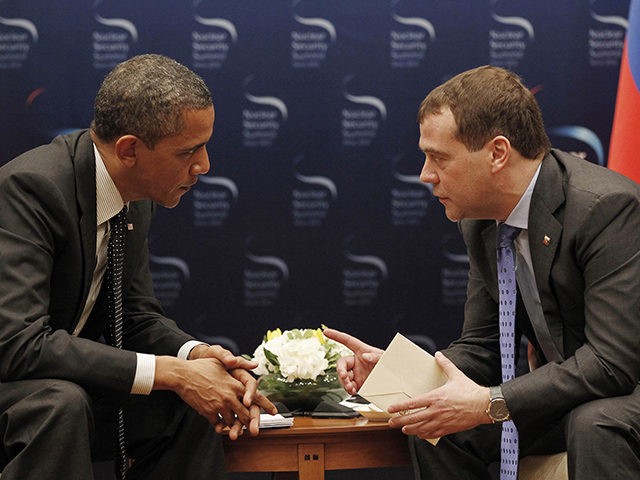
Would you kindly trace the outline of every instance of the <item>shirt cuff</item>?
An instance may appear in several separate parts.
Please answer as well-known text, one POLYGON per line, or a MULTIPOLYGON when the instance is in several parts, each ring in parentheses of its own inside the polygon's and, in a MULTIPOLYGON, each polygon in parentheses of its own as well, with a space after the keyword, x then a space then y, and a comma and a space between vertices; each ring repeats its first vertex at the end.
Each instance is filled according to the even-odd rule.
POLYGON ((131 390, 131 394, 142 395, 149 395, 152 391, 155 378, 155 368, 156 364, 155 360, 155 356, 150 354, 136 353, 137 361, 136 370, 133 383, 131 390))
POLYGON ((191 350, 196 346, 199 345, 209 345, 205 343, 200 341, 194 340, 193 340, 186 342, 179 350, 177 356, 179 358, 187 360, 191 350))

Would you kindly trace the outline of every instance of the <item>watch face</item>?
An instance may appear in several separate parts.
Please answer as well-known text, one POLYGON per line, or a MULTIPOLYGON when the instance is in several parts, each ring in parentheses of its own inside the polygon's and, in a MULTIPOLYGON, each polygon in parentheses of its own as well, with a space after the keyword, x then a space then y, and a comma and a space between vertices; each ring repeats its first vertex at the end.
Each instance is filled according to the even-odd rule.
POLYGON ((500 398, 491 400, 489 410, 489 414, 493 421, 504 421, 509 419, 509 412, 505 402, 503 398, 500 398))

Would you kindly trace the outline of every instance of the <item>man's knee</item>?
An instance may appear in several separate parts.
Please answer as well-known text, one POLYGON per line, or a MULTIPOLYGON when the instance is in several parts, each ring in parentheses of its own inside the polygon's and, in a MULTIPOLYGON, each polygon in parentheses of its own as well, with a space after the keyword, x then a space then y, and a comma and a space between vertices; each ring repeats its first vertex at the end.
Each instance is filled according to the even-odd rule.
MULTIPOLYGON (((91 467, 90 447, 93 433, 93 418, 91 398, 85 390, 78 385, 68 381, 53 379, 39 379, 3 383, 3 410, 0 414, 0 434, 3 438, 2 453, 0 460, 3 470, 3 477, 14 478, 50 478, 51 472, 74 472, 64 478, 89 478, 91 467)), ((57 478, 63 478, 59 475, 53 475, 57 478)))
POLYGON ((53 425, 58 422, 82 424, 90 429, 92 422, 91 399, 88 393, 80 385, 64 380, 53 379, 49 380, 37 380, 20 382, 26 391, 24 397, 12 405, 5 413, 17 417, 24 416, 28 418, 34 418, 39 417, 40 421, 53 425))
POLYGON ((50 401, 53 406, 57 407, 62 405, 68 415, 79 416, 91 416, 91 407, 92 403, 91 398, 84 388, 72 382, 61 380, 52 380, 47 389, 43 392, 50 401))
POLYGON ((93 431, 93 420, 90 397, 83 388, 71 382, 53 379, 54 380, 27 380, 3 384, 12 398, 12 402, 0 415, 0 432, 3 437, 3 444, 6 457, 2 463, 6 463, 33 444, 52 452, 80 441, 88 445, 93 431))
POLYGON ((571 478, 613 478, 636 479, 640 466, 640 396, 640 391, 637 387, 631 395, 606 398, 588 402, 574 409, 567 417, 566 429, 569 473, 571 478))
POLYGON ((623 400, 628 397, 613 397, 588 402, 578 406, 568 415, 566 429, 567 446, 570 451, 575 445, 585 441, 592 444, 599 441, 607 442, 614 436, 620 436, 625 437, 637 429, 638 416, 628 409, 623 400))

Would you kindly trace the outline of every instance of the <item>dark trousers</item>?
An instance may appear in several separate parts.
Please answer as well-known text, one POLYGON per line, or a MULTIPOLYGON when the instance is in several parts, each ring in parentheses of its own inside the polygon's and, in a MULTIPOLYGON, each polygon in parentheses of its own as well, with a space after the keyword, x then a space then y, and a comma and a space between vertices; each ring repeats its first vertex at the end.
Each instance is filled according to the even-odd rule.
MULTIPOLYGON (((597 400, 580 405, 571 412, 558 425, 551 425, 537 432, 520 432, 520 456, 555 453, 566 450, 568 454, 569 479, 574 480, 591 480, 614 479, 637 480, 640 476, 640 387, 636 387, 635 391, 630 395, 597 400)), ((471 430, 442 437, 435 447, 424 441, 411 436, 410 443, 417 478, 424 480, 489 480, 488 465, 500 460, 500 445, 501 425, 483 425, 471 430)))
MULTIPOLYGON (((104 399, 91 397, 84 389, 73 383, 61 380, 26 380, 0 384, 0 433, 4 444, 0 456, 2 480, 59 479, 89 480, 93 478, 92 461, 105 460, 112 457, 114 433, 113 418, 117 405, 104 399)), ((181 401, 178 396, 170 392, 154 392, 149 396, 131 396, 124 405, 128 456, 134 460, 128 478, 132 479, 187 480, 222 479, 224 474, 222 442, 220 438, 206 420, 181 401)))

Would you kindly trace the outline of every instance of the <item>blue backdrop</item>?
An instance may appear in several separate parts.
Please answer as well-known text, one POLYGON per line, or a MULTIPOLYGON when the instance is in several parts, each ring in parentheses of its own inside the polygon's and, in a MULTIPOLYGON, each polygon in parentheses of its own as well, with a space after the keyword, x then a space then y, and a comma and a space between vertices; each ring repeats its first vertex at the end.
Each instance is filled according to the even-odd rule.
POLYGON ((0 0, 0 164, 61 132, 87 127, 92 117, 92 100, 103 77, 115 64, 136 54, 154 52, 170 55, 202 75, 213 92, 217 115, 210 150, 212 169, 173 210, 160 209, 150 239, 155 290, 169 313, 183 328, 205 340, 219 341, 238 352, 251 353, 267 329, 330 325, 356 334, 383 347, 398 330, 427 346, 444 346, 457 335, 461 324, 468 262, 456 226, 447 220, 440 205, 418 178, 423 158, 418 149, 417 106, 430 89, 462 70, 486 63, 508 67, 520 74, 539 100, 553 144, 605 166, 629 1, 611 0, 153 0, 0 0))

